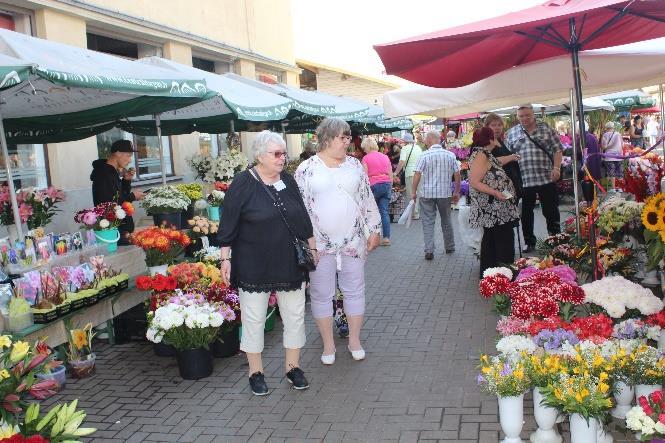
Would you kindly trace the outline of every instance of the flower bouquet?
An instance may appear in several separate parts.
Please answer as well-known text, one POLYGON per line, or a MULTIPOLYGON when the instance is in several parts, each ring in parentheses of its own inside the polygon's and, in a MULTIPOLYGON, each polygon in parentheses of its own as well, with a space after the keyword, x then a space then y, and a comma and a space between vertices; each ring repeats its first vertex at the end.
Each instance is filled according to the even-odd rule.
POLYGON ((525 354, 531 355, 537 350, 537 346, 531 338, 523 335, 510 335, 502 337, 497 343, 496 346, 497 351, 511 362, 515 362, 525 354))
POLYGON ((192 201, 186 194, 174 186, 164 186, 151 189, 140 203, 149 215, 153 216, 153 221, 156 226, 160 226, 165 222, 178 228, 181 226, 181 218, 180 213, 188 209, 192 201))
POLYGON ((216 306, 218 310, 224 319, 224 323, 218 335, 218 339, 213 342, 212 347, 213 356, 223 358, 232 356, 237 354, 240 348, 240 326, 241 322, 239 298, 237 291, 224 285, 220 281, 210 285, 205 291, 205 298, 211 305, 216 306))
POLYGON ((175 187, 189 198, 192 203, 203 198, 203 185, 196 183, 191 183, 187 184, 179 184, 175 187))
POLYGON ((535 336, 533 338, 534 343, 539 347, 543 348, 548 352, 557 352, 562 350, 566 345, 573 346, 579 343, 578 337, 572 332, 563 328, 559 328, 552 331, 547 329, 543 329, 535 336))
POLYGON ((69 348, 67 353, 68 361, 72 375, 76 378, 87 378, 95 373, 95 361, 96 357, 92 350, 92 339, 95 335, 92 331, 92 324, 88 323, 81 329, 73 329, 69 331, 69 338, 68 342, 69 348))
POLYGON ((209 246, 194 253, 194 257, 200 262, 207 264, 213 265, 218 268, 222 267, 221 266, 221 248, 213 246, 209 246))
POLYGON ((231 149, 224 154, 210 160, 210 168, 205 174, 203 180, 209 183, 213 183, 217 181, 226 182, 230 182, 236 174, 244 170, 248 167, 248 162, 247 158, 243 153, 236 149, 231 149))
POLYGON ((646 396, 640 396, 638 399, 638 404, 626 413, 626 427, 631 430, 638 433, 640 441, 646 441, 659 442, 665 439, 665 399, 661 390, 658 390, 646 396))
POLYGON ((650 326, 640 319, 627 319, 614 325, 612 337, 623 340, 644 340, 646 339, 657 340, 660 335, 661 328, 657 326, 650 326))
POLYGON ((117 241, 121 238, 117 228, 127 216, 134 214, 134 209, 131 203, 125 202, 121 205, 111 202, 106 202, 98 205, 92 208, 82 210, 77 212, 74 217, 74 221, 81 224, 83 229, 91 229, 95 231, 95 235, 98 243, 107 244, 109 252, 117 251, 117 241))
POLYGON ((183 252, 184 248, 188 246, 191 242, 189 236, 177 230, 163 227, 149 227, 149 228, 133 233, 130 238, 131 243, 142 248, 146 255, 146 265, 149 267, 162 267, 167 266, 175 261, 176 257, 183 252))
POLYGON ((194 286, 205 289, 212 284, 221 282, 221 271, 217 266, 200 262, 194 263, 186 263, 186 262, 170 266, 168 269, 168 275, 173 276, 176 280, 179 288, 184 289, 194 286))
POLYGON ((168 303, 157 308, 151 316, 146 336, 151 341, 155 343, 163 342, 172 345, 176 350, 176 356, 181 376, 185 379, 199 379, 209 376, 212 372, 212 356, 209 347, 217 335, 224 321, 223 317, 216 307, 207 302, 201 294, 184 294, 170 298, 168 303))
POLYGON ((646 242, 648 259, 647 268, 650 270, 656 268, 665 257, 665 194, 659 193, 646 200, 641 216, 642 222, 644 226, 644 238, 646 242))
POLYGON ((597 376, 590 374, 570 375, 563 369, 552 383, 541 389, 544 396, 545 405, 555 408, 564 413, 571 414, 578 414, 588 421, 591 418, 603 419, 612 407, 612 401, 609 396, 610 392, 609 376, 606 372, 602 372, 597 376))
POLYGON ((196 216, 192 219, 187 221, 187 223, 191 229, 191 237, 194 238, 201 238, 199 237, 215 234, 218 232, 219 222, 211 221, 204 217, 196 216))
POLYGON ((196 174, 196 179, 204 180, 211 168, 212 164, 212 157, 198 154, 186 159, 190 167, 196 174))
POLYGON ((661 385, 665 376, 665 359, 656 348, 642 344, 635 348, 629 357, 634 361, 635 367, 634 378, 630 381, 635 385, 641 385, 652 386, 661 385))
MULTIPOLYGON (((51 220, 57 211, 55 207, 60 202, 65 200, 64 192, 53 187, 48 187, 47 189, 41 190, 29 189, 17 191, 17 201, 19 208, 19 214, 22 222, 27 224, 29 229, 33 229, 47 225, 51 220)), ((9 186, 3 185, 0 188, 0 223, 6 226, 14 224, 14 219, 9 190, 9 186)))
POLYGON ((625 315, 637 315, 648 316, 660 312, 665 306, 661 300, 653 294, 650 290, 619 276, 613 276, 604 278, 581 286, 584 292, 584 303, 594 305, 600 308, 612 318, 617 319, 621 318, 625 315))
MULTIPOLYGON (((618 195, 613 195, 600 204, 598 208, 598 216, 597 225, 601 234, 612 235, 616 233, 633 232, 641 227, 641 214, 644 207, 644 203, 626 200, 625 198, 618 195)), ((623 240, 618 237, 617 241, 623 240)))
POLYGON ((207 197, 208 205, 208 215, 210 219, 215 221, 219 221, 220 217, 221 210, 224 200, 225 196, 225 192, 220 190, 214 189, 207 197))

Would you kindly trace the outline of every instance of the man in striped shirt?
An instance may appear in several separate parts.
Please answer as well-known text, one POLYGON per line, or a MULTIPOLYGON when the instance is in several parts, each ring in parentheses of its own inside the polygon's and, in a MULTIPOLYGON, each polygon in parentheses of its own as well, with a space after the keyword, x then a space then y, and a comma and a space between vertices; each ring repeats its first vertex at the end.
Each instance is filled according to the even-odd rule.
POLYGON ((446 150, 439 144, 440 140, 438 131, 429 131, 425 137, 425 144, 430 148, 422 154, 417 163, 413 180, 413 188, 412 199, 420 198, 420 211, 423 229, 425 249, 425 260, 433 260, 435 246, 434 239, 434 231, 437 208, 440 215, 446 253, 451 253, 455 251, 455 245, 453 229, 451 221, 451 203, 457 203, 460 196, 460 176, 459 167, 455 155, 451 152, 446 150), (454 193, 451 185, 454 178, 454 193))

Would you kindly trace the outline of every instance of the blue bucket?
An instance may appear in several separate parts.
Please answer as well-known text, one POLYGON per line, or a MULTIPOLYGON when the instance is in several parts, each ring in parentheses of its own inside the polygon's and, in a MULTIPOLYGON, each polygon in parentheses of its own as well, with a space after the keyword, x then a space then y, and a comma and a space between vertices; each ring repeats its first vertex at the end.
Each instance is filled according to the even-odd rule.
POLYGON ((208 219, 211 221, 219 221, 220 219, 221 208, 216 206, 208 206, 207 210, 208 214, 208 219))
POLYGON ((117 251, 117 243, 120 238, 120 234, 117 228, 101 230, 94 230, 98 245, 99 244, 107 244, 109 252, 113 252, 117 251))

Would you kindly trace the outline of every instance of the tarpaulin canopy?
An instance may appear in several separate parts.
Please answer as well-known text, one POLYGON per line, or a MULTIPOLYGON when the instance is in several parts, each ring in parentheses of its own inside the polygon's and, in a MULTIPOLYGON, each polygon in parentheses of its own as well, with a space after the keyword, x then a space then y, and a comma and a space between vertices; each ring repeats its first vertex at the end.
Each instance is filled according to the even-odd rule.
MULTIPOLYGON (((589 112, 599 110, 605 110, 611 112, 615 110, 614 106, 610 103, 598 97, 583 98, 584 112, 589 112)), ((551 114, 570 113, 570 104, 557 104, 553 105, 537 104, 531 103, 532 106, 536 114, 544 113, 545 114, 551 114)), ((519 106, 512 106, 505 108, 497 109, 490 111, 502 115, 516 114, 519 106)))
POLYGON ((638 90, 629 90, 631 91, 626 91, 610 94, 600 96, 599 98, 604 100, 613 104, 617 110, 622 111, 630 110, 634 108, 647 107, 654 105, 655 101, 650 95, 638 90))
MULTIPOLYGON (((415 114, 425 114, 446 118, 451 116, 500 108, 526 103, 560 104, 568 101, 574 80, 570 74, 570 60, 567 55, 512 68, 467 86, 457 88, 407 87, 387 92, 383 97, 384 109, 387 116, 394 117, 415 114)), ((592 96, 665 82, 665 38, 600 50, 580 52, 580 68, 583 75, 581 81, 586 96, 592 96)))
POLYGON ((485 20, 438 31, 374 47, 386 68, 386 72, 423 85, 451 88, 467 85, 516 66, 563 55, 569 55, 574 49, 591 50, 665 37, 665 8, 660 0, 627 1, 607 0, 552 0, 536 6, 485 20), (576 39, 571 39, 571 20, 574 25, 576 39))
MULTIPOLYGON (((2 93, 2 115, 6 129, 10 135, 15 133, 53 136, 59 133, 61 138, 69 138, 62 133, 70 129, 94 126, 124 117, 165 111, 195 103, 211 96, 203 79, 194 77, 187 77, 156 68, 143 67, 128 60, 97 52, 32 37, 0 28, 0 54, 12 57, 32 66, 31 75, 2 93)), ((5 64, 11 67, 11 62, 5 64)))

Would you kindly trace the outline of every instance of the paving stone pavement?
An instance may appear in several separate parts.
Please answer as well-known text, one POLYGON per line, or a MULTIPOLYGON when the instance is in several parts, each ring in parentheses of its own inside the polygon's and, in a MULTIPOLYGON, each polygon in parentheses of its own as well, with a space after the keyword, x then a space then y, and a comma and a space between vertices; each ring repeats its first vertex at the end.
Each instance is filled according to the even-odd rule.
MULTIPOLYGON (((306 391, 294 391, 284 378, 281 322, 267 335, 264 362, 267 381, 272 391, 268 397, 253 397, 248 387, 246 359, 242 354, 226 359, 216 359, 213 376, 199 381, 182 381, 174 359, 154 356, 150 344, 134 342, 117 346, 98 345, 97 374, 91 378, 78 381, 69 380, 65 390, 47 402, 79 399, 79 406, 87 411, 86 425, 99 428, 90 441, 102 443, 121 442, 238 442, 325 441, 400 442, 421 441, 497 443, 501 437, 496 399, 482 395, 476 385, 476 367, 480 352, 494 350, 496 317, 477 291, 478 261, 457 235, 457 253, 443 254, 441 230, 437 227, 437 251, 433 261, 423 260, 421 223, 415 221, 409 229, 393 224, 392 246, 380 248, 370 256, 367 266, 367 310, 362 339, 367 355, 366 361, 354 362, 346 349, 346 340, 337 338, 337 362, 331 367, 324 367, 319 360, 322 346, 308 309, 307 320, 307 344, 302 353, 301 365, 312 386, 306 391)), ((526 400, 524 438, 535 428, 530 397, 526 400)), ((537 228, 544 235, 542 225, 537 228)))

